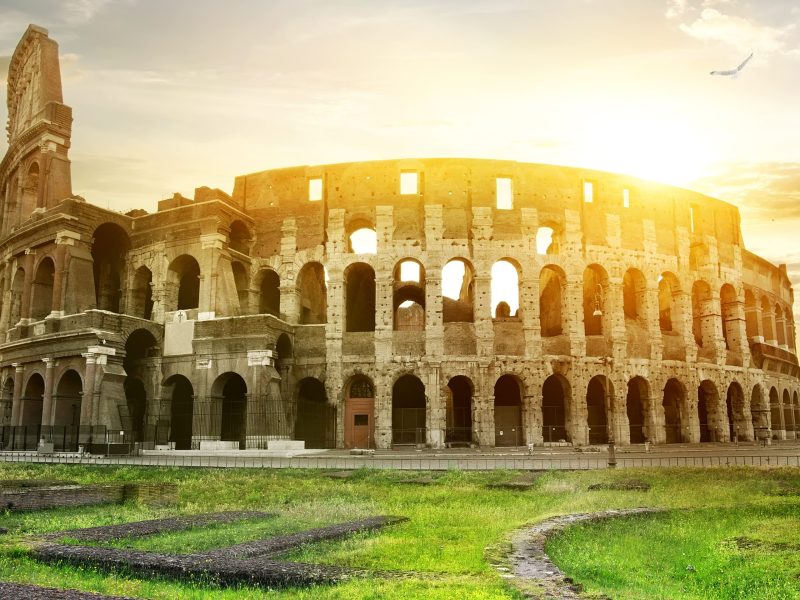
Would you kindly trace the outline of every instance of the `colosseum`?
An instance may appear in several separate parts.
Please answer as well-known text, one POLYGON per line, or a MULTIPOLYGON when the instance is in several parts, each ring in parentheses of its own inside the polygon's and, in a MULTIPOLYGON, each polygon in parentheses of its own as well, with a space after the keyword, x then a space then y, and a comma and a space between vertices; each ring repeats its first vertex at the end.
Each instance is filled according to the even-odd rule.
POLYGON ((8 73, 8 150, 0 165, 1 224, 0 448, 99 451, 154 450, 169 452, 305 448, 489 446, 688 443, 794 439, 800 420, 792 288, 786 271, 744 249, 737 207, 697 193, 620 175, 576 168, 478 159, 403 159, 268 170, 236 177, 231 194, 206 187, 158 202, 157 213, 107 211, 72 193, 69 157, 73 111, 63 103, 57 43, 41 27, 29 26, 13 54, 8 73))

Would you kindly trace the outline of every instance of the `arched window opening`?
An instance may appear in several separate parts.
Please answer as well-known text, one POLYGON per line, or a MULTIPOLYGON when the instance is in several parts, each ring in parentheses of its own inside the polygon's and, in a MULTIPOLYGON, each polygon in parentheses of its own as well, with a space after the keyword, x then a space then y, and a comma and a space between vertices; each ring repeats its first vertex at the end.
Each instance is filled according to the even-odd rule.
POLYGON ((751 339, 759 335, 757 309, 755 297, 751 290, 745 290, 745 310, 746 332, 747 337, 751 339))
POLYGON ((261 277, 259 303, 259 314, 269 314, 280 317, 280 280, 279 276, 275 271, 269 270, 264 270, 261 277))
POLYGON ((608 315, 607 302, 608 304, 607 292, 609 288, 608 283, 608 276, 604 269, 597 265, 591 265, 584 270, 583 283, 583 299, 584 331, 586 336, 603 335, 605 330, 605 322, 608 315))
POLYGON ((785 326, 784 313, 780 304, 776 304, 774 313, 775 315, 775 327, 777 344, 781 346, 785 345, 786 343, 785 326))
POLYGON ((17 325, 21 319, 22 315, 22 298, 24 289, 25 275, 24 269, 18 267, 12 281, 9 313, 10 315, 9 322, 9 326, 13 327, 17 325))
POLYGON ((539 288, 540 292, 539 303, 540 324, 542 337, 551 337, 563 334, 562 309, 562 289, 564 285, 565 279, 560 271, 552 267, 544 267, 540 273, 539 288))
POLYGON ((451 378, 447 385, 446 406, 446 422, 445 443, 450 446, 459 445, 470 445, 472 441, 472 407, 473 387, 471 382, 467 377, 459 375, 451 378))
POLYGON ((305 378, 298 383, 298 401, 297 418, 295 426, 295 438, 304 441, 306 448, 335 448, 335 426, 336 418, 335 407, 328 403, 325 387, 322 382, 314 378, 305 378))
POLYGON ((542 388, 542 436, 545 443, 558 443, 572 441, 567 426, 569 419, 569 399, 571 395, 569 383, 563 376, 556 374, 548 377, 544 382, 542 388))
POLYGON ((600 375, 592 378, 589 383, 587 390, 586 400, 587 404, 587 421, 589 432, 589 444, 605 444, 609 442, 608 421, 607 412, 612 404, 613 394, 613 389, 610 381, 607 377, 600 375))
POLYGON ((126 256, 130 248, 130 241, 128 235, 121 226, 111 223, 105 223, 97 228, 94 233, 92 247, 93 269, 97 309, 120 313, 121 284, 125 279, 125 266, 126 256))
POLYGON ((784 389, 782 397, 783 402, 784 420, 784 429, 787 433, 787 434, 795 432, 795 424, 790 395, 788 390, 784 389))
POLYGON ((630 444, 639 444, 648 441, 648 434, 645 416, 647 413, 647 405, 649 401, 649 386, 646 380, 641 377, 635 377, 627 383, 626 409, 629 425, 630 444))
POLYGON ((242 254, 249 255, 251 242, 251 235, 247 226, 241 220, 234 220, 231 224, 229 235, 229 248, 242 254))
POLYGON ((628 269, 623 276, 623 311, 626 319, 636 320, 644 324, 646 310, 647 286, 645 278, 641 271, 637 269, 628 269))
POLYGON ((350 252, 357 254, 377 254, 377 236, 375 230, 367 227, 362 227, 352 232, 349 237, 350 245, 350 252))
POLYGON ((728 440, 745 440, 749 438, 748 431, 748 425, 744 414, 745 404, 744 393, 741 387, 738 383, 732 382, 728 388, 726 398, 726 410, 728 425, 729 426, 728 435, 728 440))
POLYGON ((393 299, 393 329, 400 331, 425 331, 425 313, 426 299, 424 270, 421 264, 413 260, 403 260, 394 268, 393 299))
POLYGON ((144 440, 145 419, 147 404, 147 397, 144 384, 141 379, 134 377, 126 377, 123 384, 126 400, 126 413, 122 419, 122 427, 126 434, 130 436, 134 442, 140 442, 144 440))
POLYGON ((355 375, 346 387, 347 395, 345 410, 345 448, 371 448, 375 446, 374 433, 374 418, 375 390, 372 381, 364 375, 355 375))
POLYGON ((414 375, 403 375, 395 382, 392 389, 392 443, 398 445, 411 444, 420 446, 426 444, 426 401, 424 384, 414 375))
POLYGON ((559 250, 558 237, 554 228, 548 226, 538 227, 536 238, 536 250, 538 255, 553 255, 558 254, 559 250))
POLYGON ((29 217, 35 208, 41 208, 43 205, 43 199, 39 193, 40 179, 40 168, 38 162, 34 161, 30 166, 25 177, 22 192, 20 217, 24 220, 29 217))
POLYGON ((43 405, 44 380, 40 374, 34 373, 28 380, 23 394, 22 403, 22 412, 20 424, 27 427, 25 435, 30 436, 33 441, 33 447, 35 447, 35 440, 38 440, 39 434, 38 428, 43 424, 43 417, 42 413, 43 405))
POLYGON ((491 271, 491 310, 494 318, 505 318, 517 315, 519 307, 519 271, 517 267, 507 260, 501 260, 493 264, 491 271), (502 310, 503 314, 498 314, 498 308, 501 304, 505 304, 502 310))
POLYGON ((526 444, 522 425, 522 396, 519 383, 513 375, 504 375, 496 381, 494 388, 495 445, 501 447, 520 446, 526 444))
POLYGON ((738 325, 740 318, 740 310, 739 303, 735 289, 730 284, 726 284, 721 287, 720 293, 721 313, 721 320, 722 330, 726 347, 729 350, 736 349, 740 343, 738 325))
POLYGON ((776 339, 774 331, 773 320, 774 315, 770 301, 766 296, 763 296, 761 300, 762 318, 762 329, 765 341, 768 343, 775 343, 776 339))
POLYGON ((35 320, 39 320, 48 316, 52 309, 53 289, 54 285, 55 269, 53 261, 49 257, 43 259, 37 267, 33 284, 31 308, 31 318, 35 320))
POLYGON ((665 386, 663 396, 662 407, 664 415, 665 433, 665 439, 666 443, 681 443, 684 438, 684 434, 682 426, 683 420, 682 416, 685 404, 686 394, 684 387, 675 379, 670 379, 665 386))
POLYGON ((474 272, 472 266, 466 261, 462 259, 453 259, 442 268, 443 318, 443 323, 454 322, 474 322, 474 272))
POLYGON ((170 398, 169 441, 178 450, 185 450, 192 449, 193 417, 194 391, 188 379, 180 375, 174 375, 167 380, 164 385, 165 394, 161 397, 170 398))
POLYGON ((137 316, 148 320, 152 318, 153 301, 152 292, 152 272, 146 267, 143 266, 138 268, 134 276, 133 285, 131 292, 131 304, 129 312, 134 316, 137 316))
POLYGON ((705 281, 699 280, 693 284, 692 291, 692 328, 695 341, 698 347, 702 347, 713 339, 713 324, 712 320, 714 316, 713 312, 711 293, 711 289, 705 281))
POLYGON ((78 447, 80 424, 82 389, 82 382, 78 373, 74 370, 70 369, 63 374, 56 388, 56 393, 52 398, 53 428, 51 440, 54 444, 54 448, 58 451, 77 451, 78 447))
POLYGON ((326 278, 324 268, 319 262, 305 264, 298 275, 298 286, 300 293, 300 324, 326 324, 327 306, 326 278))
POLYGON ((658 288, 659 310, 659 326, 662 333, 673 333, 675 322, 677 315, 675 309, 674 298, 679 291, 679 287, 676 277, 670 273, 664 273, 659 277, 658 288))
POLYGON ((168 280, 171 285, 169 291, 171 297, 166 305, 174 308, 171 310, 187 310, 199 308, 200 268, 197 260, 188 255, 182 255, 172 261, 169 267, 168 280))
POLYGON ((698 417, 700 428, 700 442, 714 442, 724 440, 723 433, 728 427, 722 427, 723 421, 723 416, 721 411, 719 394, 715 385, 709 380, 705 380, 700 385, 698 389, 698 417))
POLYGON ((375 274, 372 267, 364 263, 355 263, 347 268, 344 275, 346 294, 345 302, 346 310, 346 332, 369 332, 375 330, 375 274))
POLYGON ((143 378, 148 364, 146 359, 158 356, 159 352, 156 339, 151 332, 146 329, 137 329, 130 334, 127 339, 125 345, 125 357, 123 360, 123 368, 128 376, 138 376, 143 378))
POLYGON ((237 261, 231 262, 231 264, 238 302, 239 307, 238 314, 243 315, 249 314, 249 275, 248 271, 244 265, 237 261))
POLYGON ((780 401, 777 389, 772 387, 769 394, 770 410, 770 426, 773 433, 773 439, 780 439, 780 434, 778 433, 784 430, 783 416, 780 407, 780 401))

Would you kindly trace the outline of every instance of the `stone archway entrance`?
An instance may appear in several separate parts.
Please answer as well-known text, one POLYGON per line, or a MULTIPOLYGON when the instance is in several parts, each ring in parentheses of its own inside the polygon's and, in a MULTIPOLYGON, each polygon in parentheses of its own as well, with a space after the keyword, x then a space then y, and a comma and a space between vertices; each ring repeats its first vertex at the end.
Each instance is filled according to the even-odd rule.
POLYGON ((611 384, 605 376, 596 376, 591 379, 587 388, 587 394, 586 398, 587 406, 587 422, 589 430, 589 444, 606 444, 609 440, 607 410, 611 395, 611 390, 607 389, 611 384))
POLYGON ((670 379, 665 386, 662 404, 664 415, 665 439, 665 443, 681 443, 683 440, 682 423, 682 406, 685 400, 685 391, 678 381, 674 379, 670 379))
POLYGON ((347 396, 345 404, 345 448, 375 448, 375 431, 374 416, 375 395, 373 383, 366 376, 357 376, 352 379, 347 387, 347 396))
POLYGON ((424 384, 414 375, 404 375, 395 382, 392 392, 392 443, 397 445, 408 444, 424 445, 426 441, 426 401, 424 384))
POLYGON ((190 382, 186 377, 179 375, 174 375, 165 382, 165 387, 171 387, 170 400, 170 415, 168 440, 176 450, 187 450, 192 448, 194 391, 190 382))
POLYGON ((460 375, 450 379, 447 386, 449 392, 446 401, 446 420, 445 443, 451 445, 469 445, 472 441, 472 383, 467 377, 460 375))
POLYGON ((568 416, 568 385, 565 379, 560 375, 551 375, 544 382, 542 388, 542 438, 545 443, 564 441, 569 442, 570 436, 567 428, 568 416))
POLYGON ((335 407, 328 403, 324 384, 311 376, 300 381, 298 385, 298 395, 297 414, 295 426, 295 439, 305 441, 305 448, 335 448, 335 422, 336 414, 335 407))
POLYGON ((494 389, 495 447, 504 447, 520 446, 525 444, 525 440, 522 425, 522 403, 520 387, 515 377, 511 375, 504 375, 497 380, 494 389))

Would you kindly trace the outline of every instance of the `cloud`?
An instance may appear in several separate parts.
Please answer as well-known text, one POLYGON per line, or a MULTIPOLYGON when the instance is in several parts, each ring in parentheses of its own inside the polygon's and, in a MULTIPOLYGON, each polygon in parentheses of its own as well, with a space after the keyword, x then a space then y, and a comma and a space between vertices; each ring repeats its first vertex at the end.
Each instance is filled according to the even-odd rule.
MULTIPOLYGON (((748 18, 723 13, 711 6, 725 3, 719 0, 706 0, 703 5, 706 6, 692 23, 681 23, 679 27, 681 31, 693 38, 703 41, 719 42, 733 47, 744 53, 752 51, 758 54, 780 53, 790 55, 800 55, 800 49, 793 47, 790 37, 795 28, 794 24, 779 28, 773 27, 748 18)), ((681 16, 692 7, 684 0, 672 0, 666 15, 674 17, 681 16)))
POLYGON ((92 20, 95 15, 104 9, 107 5, 112 4, 115 0, 68 0, 62 3, 62 11, 63 17, 67 24, 74 25, 85 23, 92 20))
POLYGON ((717 173, 694 182, 692 187, 699 190, 737 205, 745 217, 768 221, 775 220, 800 219, 800 162, 768 162, 762 163, 740 162, 727 165, 717 173))
POLYGON ((11 57, 10 55, 0 56, 0 84, 5 85, 7 81, 7 76, 10 63, 11 57))

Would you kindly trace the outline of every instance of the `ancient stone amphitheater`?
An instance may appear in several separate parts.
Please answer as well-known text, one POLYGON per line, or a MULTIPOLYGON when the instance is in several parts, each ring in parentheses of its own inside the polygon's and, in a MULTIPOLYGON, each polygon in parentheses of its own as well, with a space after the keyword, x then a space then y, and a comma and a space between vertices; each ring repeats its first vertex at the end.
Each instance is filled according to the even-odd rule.
POLYGON ((692 192, 624 176, 581 169, 491 160, 409 159, 268 170, 236 178, 232 195, 201 186, 191 200, 178 194, 159 203, 157 213, 107 211, 73 195, 70 180, 71 109, 62 102, 57 45, 42 28, 30 26, 13 55, 8 74, 8 151, 0 166, 2 273, 0 443, 6 451, 52 444, 54 450, 131 447, 213 451, 281 447, 304 442, 307 447, 388 447, 398 444, 512 446, 552 443, 662 443, 794 438, 800 415, 792 290, 786 272, 743 248, 738 210, 730 204, 692 192))

